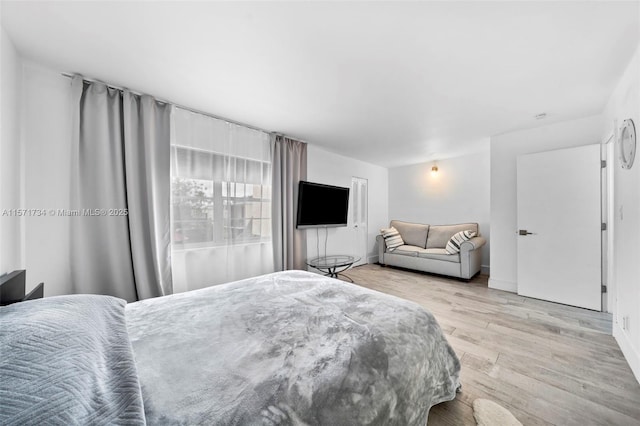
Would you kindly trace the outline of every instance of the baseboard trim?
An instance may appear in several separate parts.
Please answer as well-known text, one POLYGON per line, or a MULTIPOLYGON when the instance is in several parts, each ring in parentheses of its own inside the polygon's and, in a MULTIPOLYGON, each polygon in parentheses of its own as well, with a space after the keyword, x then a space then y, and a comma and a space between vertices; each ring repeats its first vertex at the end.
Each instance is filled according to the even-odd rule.
POLYGON ((488 265, 481 265, 481 268, 480 273, 484 275, 490 275, 490 266, 488 265))
POLYGON ((614 320, 613 327, 613 336, 617 342, 634 375, 637 381, 640 383, 640 355, 632 345, 627 334, 614 320))
POLYGON ((367 259, 369 264, 373 264, 378 263, 379 259, 379 255, 374 255, 376 256, 369 256, 367 259))
POLYGON ((488 283, 489 288, 501 290, 510 292, 517 293, 517 283, 515 282, 506 281, 489 278, 488 283))

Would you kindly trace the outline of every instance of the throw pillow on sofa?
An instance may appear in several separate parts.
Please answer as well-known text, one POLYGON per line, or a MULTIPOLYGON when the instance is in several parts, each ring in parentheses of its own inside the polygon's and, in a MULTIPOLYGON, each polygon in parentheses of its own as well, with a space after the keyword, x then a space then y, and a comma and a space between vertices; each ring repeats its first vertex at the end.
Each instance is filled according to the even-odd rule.
POLYGON ((476 236, 476 232, 466 230, 455 233, 447 243, 445 249, 450 254, 456 254, 460 252, 460 247, 463 242, 467 241, 476 236))
POLYGON ((402 238, 399 233, 394 227, 391 227, 387 229, 381 229, 380 231, 385 241, 388 251, 391 252, 396 248, 400 246, 405 244, 402 238))

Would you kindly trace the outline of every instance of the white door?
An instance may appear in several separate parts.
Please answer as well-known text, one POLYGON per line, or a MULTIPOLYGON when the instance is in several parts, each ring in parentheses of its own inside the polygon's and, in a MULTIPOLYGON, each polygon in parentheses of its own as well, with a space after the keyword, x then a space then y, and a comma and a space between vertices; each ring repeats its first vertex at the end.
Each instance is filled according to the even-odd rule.
POLYGON ((368 253, 368 244, 367 240, 368 236, 367 224, 368 220, 368 183, 367 179, 352 177, 351 194, 352 205, 351 214, 351 225, 353 228, 353 247, 352 251, 355 256, 360 257, 360 260, 353 265, 356 266, 368 263, 367 261, 368 253))
POLYGON ((600 145, 589 145, 581 147, 520 156, 517 160, 517 214, 518 229, 517 258, 518 294, 535 298, 601 311, 601 250, 600 145))

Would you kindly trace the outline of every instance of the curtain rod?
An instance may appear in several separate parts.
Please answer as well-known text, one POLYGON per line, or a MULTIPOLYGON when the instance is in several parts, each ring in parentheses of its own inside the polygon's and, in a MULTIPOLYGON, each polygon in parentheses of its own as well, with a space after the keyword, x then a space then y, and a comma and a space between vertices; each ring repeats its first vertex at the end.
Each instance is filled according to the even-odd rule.
MULTIPOLYGON (((176 103, 154 97, 157 101, 169 104, 187 111, 230 123, 248 128, 269 134, 274 133, 277 135, 282 135, 280 132, 273 132, 250 125, 240 122, 219 116, 199 110, 181 105, 176 103)), ((81 75, 79 75, 84 81, 91 82, 95 82, 103 84, 111 88, 121 91, 127 90, 130 92, 143 97, 144 94, 137 91, 117 86, 95 79, 88 78, 81 75)), ((71 79, 78 74, 65 73, 64 72, 60 75, 71 79)))

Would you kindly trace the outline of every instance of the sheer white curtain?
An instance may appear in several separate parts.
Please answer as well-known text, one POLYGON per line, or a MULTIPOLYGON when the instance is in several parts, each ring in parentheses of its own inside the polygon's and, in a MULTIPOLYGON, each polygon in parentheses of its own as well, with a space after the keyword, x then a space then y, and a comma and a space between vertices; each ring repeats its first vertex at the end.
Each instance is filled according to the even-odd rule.
POLYGON ((172 265, 174 292, 186 291, 272 272, 274 268, 271 232, 271 181, 270 140, 266 133, 175 107, 173 118, 173 128, 171 152, 172 219, 172 265))

